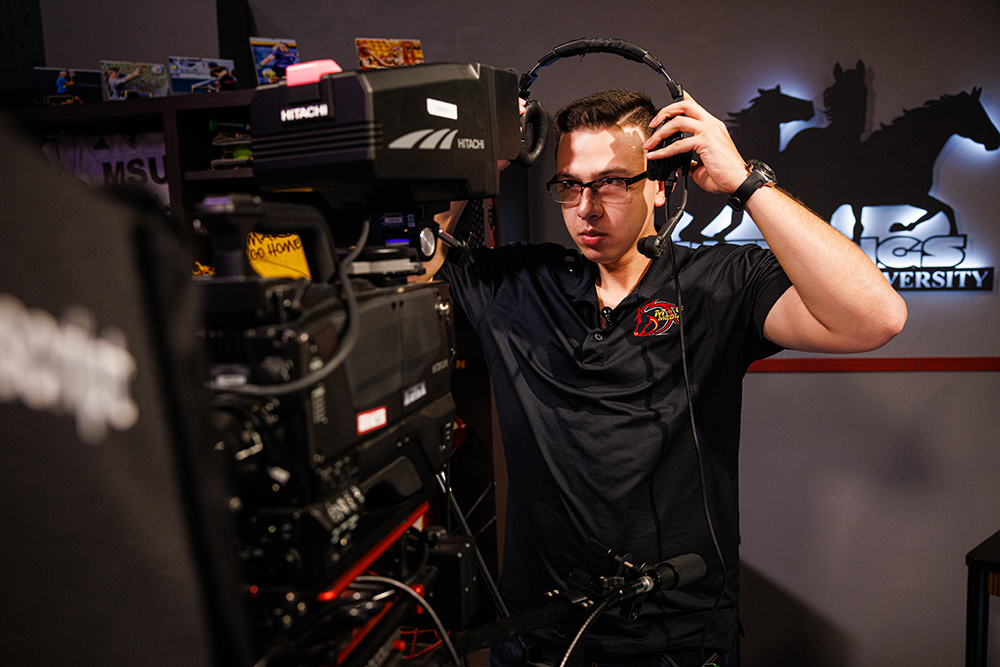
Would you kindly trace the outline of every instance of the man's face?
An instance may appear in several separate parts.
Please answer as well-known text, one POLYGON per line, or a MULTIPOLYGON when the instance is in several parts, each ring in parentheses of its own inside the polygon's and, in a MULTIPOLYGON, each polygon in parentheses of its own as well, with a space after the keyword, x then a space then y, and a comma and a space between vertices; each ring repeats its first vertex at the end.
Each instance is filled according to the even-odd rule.
MULTIPOLYGON (((601 202, 590 188, 585 188, 578 204, 572 206, 562 205, 562 214, 569 233, 585 257, 611 269, 638 256, 636 245, 639 238, 655 234, 654 207, 665 203, 663 183, 644 179, 630 186, 628 196, 624 203, 610 204, 601 202)), ((638 127, 616 127, 597 130, 586 129, 576 130, 561 136, 556 156, 557 178, 585 182, 607 177, 631 177, 645 172, 645 154, 642 148, 645 136, 638 127)))

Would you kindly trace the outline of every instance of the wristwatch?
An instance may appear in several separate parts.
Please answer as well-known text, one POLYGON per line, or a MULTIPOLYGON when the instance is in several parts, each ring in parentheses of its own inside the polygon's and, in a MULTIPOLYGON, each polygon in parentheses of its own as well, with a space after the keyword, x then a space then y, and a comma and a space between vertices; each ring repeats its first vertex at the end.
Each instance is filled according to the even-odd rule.
POLYGON ((762 186, 775 184, 777 180, 774 171, 766 164, 758 160, 750 160, 747 165, 750 172, 748 176, 735 192, 728 198, 728 204, 736 211, 742 211, 747 201, 753 193, 762 186))

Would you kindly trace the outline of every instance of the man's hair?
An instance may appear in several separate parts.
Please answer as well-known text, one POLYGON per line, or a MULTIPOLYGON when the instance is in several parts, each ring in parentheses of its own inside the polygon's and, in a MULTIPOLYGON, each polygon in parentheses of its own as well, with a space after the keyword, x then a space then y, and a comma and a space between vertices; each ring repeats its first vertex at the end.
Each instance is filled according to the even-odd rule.
POLYGON ((640 91, 608 90, 579 99, 562 108, 556 113, 555 122, 557 133, 557 143, 566 133, 581 129, 598 130, 619 126, 637 126, 648 138, 654 130, 648 126, 657 110, 648 96, 640 91))

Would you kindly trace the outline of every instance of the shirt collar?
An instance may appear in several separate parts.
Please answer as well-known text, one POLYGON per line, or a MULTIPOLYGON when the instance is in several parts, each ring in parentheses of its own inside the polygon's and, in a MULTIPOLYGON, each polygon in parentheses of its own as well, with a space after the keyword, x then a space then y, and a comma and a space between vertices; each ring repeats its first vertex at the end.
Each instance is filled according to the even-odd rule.
MULTIPOLYGON (((558 272, 560 284, 564 292, 574 300, 592 303, 596 308, 597 300, 595 287, 598 271, 596 263, 586 259, 578 251, 568 250, 566 256, 566 266, 558 272)), ((623 304, 632 297, 640 301, 654 297, 665 282, 671 279, 673 274, 668 248, 661 257, 653 260, 650 266, 630 296, 623 300, 623 304)), ((678 262, 682 262, 686 248, 674 247, 678 262)))
POLYGON ((571 297, 573 301, 583 301, 592 302, 596 305, 597 300, 594 288, 598 272, 597 265, 593 262, 585 258, 577 251, 568 249, 565 258, 565 265, 558 267, 557 278, 564 293, 571 297))

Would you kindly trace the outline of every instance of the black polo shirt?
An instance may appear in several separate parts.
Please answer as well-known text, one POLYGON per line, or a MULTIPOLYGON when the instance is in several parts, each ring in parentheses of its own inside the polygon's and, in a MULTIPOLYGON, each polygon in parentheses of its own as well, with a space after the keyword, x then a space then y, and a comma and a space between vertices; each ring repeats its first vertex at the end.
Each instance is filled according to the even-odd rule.
MULTIPOLYGON (((712 520, 729 575, 726 593, 713 619, 707 646, 727 650, 735 642, 739 530, 737 477, 742 381, 749 364, 781 349, 763 339, 763 323, 771 307, 791 284, 771 252, 755 246, 724 245, 674 248, 682 294, 679 300, 668 255, 654 261, 637 287, 611 313, 608 326, 601 327, 595 287, 596 265, 563 246, 514 244, 495 249, 478 249, 464 269, 448 263, 437 276, 451 282, 453 295, 479 334, 494 387, 509 476, 502 591, 513 612, 535 607, 544 591, 567 588, 567 576, 577 567, 597 576, 614 572, 585 548, 588 538, 632 552, 637 562, 659 562, 681 554, 698 553, 709 569, 704 579, 684 589, 648 597, 637 620, 625 623, 616 613, 605 614, 588 635, 589 657, 645 655, 681 648, 697 648, 724 579, 703 510, 697 453, 691 431, 682 369, 678 311, 681 298, 692 396, 712 520)), ((546 643, 561 642, 559 631, 547 628, 534 636, 546 643)))

